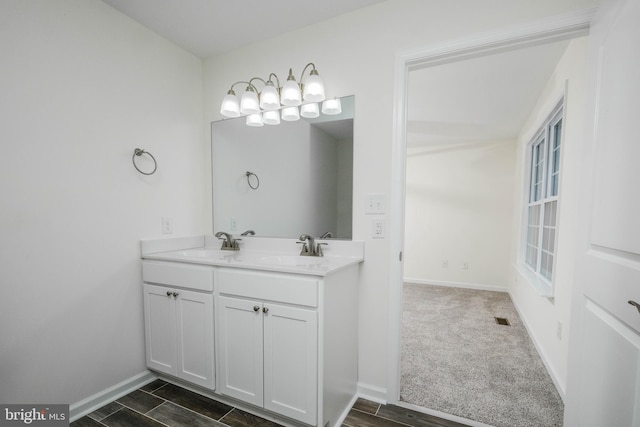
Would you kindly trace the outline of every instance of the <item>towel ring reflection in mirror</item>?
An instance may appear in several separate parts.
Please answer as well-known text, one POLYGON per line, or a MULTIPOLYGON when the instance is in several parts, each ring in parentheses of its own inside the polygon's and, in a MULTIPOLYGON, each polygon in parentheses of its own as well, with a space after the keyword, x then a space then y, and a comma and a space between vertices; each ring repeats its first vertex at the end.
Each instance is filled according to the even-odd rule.
POLYGON ((248 171, 247 170, 246 175, 248 184, 251 189, 255 190, 259 188, 260 182, 258 177, 255 173, 248 171), (252 184, 252 178, 251 180, 252 175, 254 178, 255 184, 252 184))
POLYGON ((151 175, 156 172, 157 168, 157 162, 153 155, 147 151, 143 150, 145 149, 136 148, 132 157, 132 161, 134 166, 139 173, 146 175, 151 175), (150 172, 145 172, 143 171, 137 166, 136 161, 136 157, 139 157, 143 155, 143 154, 147 154, 153 160, 154 166, 153 170, 150 172))

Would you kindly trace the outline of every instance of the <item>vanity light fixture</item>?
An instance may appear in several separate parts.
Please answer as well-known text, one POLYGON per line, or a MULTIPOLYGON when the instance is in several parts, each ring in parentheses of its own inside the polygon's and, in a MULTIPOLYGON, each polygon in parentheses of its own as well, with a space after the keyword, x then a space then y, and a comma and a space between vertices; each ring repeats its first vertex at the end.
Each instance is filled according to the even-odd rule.
POLYGON ((287 121, 299 120, 300 116, 308 118, 314 118, 320 116, 320 112, 329 115, 341 113, 339 98, 325 101, 325 87, 314 64, 309 62, 303 70, 298 84, 291 68, 284 84, 280 87, 280 80, 276 74, 271 73, 266 81, 256 76, 248 81, 238 81, 233 84, 223 99, 220 112, 225 117, 232 118, 246 116, 246 125, 251 126, 276 125, 280 123, 280 119, 287 121), (247 85, 239 100, 234 90, 235 85, 247 85), (256 85, 258 81, 262 83, 262 89, 260 92, 256 85), (318 102, 323 102, 321 109, 318 102), (308 69, 308 75, 304 77, 308 69))
POLYGON ((300 114, 302 117, 309 118, 314 118, 319 117, 320 112, 319 110, 318 103, 315 102, 307 104, 303 104, 300 108, 300 114))
POLYGON ((282 120, 287 121, 296 121, 300 119, 300 115, 297 106, 292 106, 290 107, 286 107, 282 109, 282 117, 281 115, 282 120))
POLYGON ((340 99, 336 98, 328 100, 327 100, 323 102, 322 109, 322 113, 328 115, 336 115, 341 113, 342 112, 340 99))

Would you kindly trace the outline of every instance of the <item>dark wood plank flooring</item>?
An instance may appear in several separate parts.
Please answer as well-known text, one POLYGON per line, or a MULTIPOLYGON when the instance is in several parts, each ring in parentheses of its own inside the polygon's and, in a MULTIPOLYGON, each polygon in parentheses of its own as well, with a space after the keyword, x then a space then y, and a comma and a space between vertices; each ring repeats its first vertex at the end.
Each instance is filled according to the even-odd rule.
MULTIPOLYGON (((159 427, 163 426, 178 427, 278 427, 278 424, 161 380, 157 380, 122 397, 71 423, 71 427, 159 427)), ((359 398, 350 411, 343 424, 344 427, 463 427, 465 425, 391 405, 383 405, 359 398)))

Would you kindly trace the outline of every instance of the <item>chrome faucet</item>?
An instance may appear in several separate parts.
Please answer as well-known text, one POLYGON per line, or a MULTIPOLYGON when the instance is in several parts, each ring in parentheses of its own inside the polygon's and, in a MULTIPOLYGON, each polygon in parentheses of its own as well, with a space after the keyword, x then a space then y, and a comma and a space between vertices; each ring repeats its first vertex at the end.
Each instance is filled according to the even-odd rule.
POLYGON ((216 237, 223 241, 221 248, 223 250, 239 250, 240 248, 238 244, 239 239, 233 239, 231 234, 224 232, 219 232, 215 234, 215 238, 216 237))
POLYGON ((331 231, 328 231, 324 233, 320 238, 323 239, 328 238, 332 238, 333 236, 331 231))
POLYGON ((251 230, 246 230, 245 232, 241 233, 241 236, 244 236, 251 235, 251 236, 255 235, 255 231, 251 230))
POLYGON ((320 256, 320 257, 324 256, 321 245, 326 245, 326 243, 315 243, 315 239, 313 236, 306 234, 302 234, 299 238, 298 244, 303 244, 300 256, 320 256))

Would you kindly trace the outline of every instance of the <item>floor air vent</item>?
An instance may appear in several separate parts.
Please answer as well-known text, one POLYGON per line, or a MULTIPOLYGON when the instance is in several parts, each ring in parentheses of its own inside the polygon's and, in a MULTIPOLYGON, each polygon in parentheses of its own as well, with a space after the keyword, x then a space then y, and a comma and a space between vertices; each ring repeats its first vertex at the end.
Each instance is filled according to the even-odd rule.
POLYGON ((499 317, 495 317, 495 320, 497 324, 501 325, 510 326, 508 319, 499 317))

